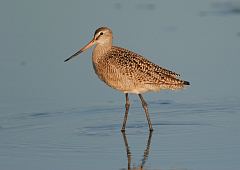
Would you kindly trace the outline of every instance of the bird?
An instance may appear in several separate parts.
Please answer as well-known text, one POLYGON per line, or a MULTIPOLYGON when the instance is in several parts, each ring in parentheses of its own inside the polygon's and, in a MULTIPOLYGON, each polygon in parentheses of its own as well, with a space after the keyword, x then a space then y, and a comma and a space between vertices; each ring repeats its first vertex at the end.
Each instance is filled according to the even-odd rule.
POLYGON ((153 129, 149 114, 147 102, 144 99, 142 94, 150 91, 157 92, 161 90, 173 90, 182 89, 186 86, 191 84, 187 81, 179 79, 180 74, 159 66, 155 64, 141 55, 124 48, 113 45, 113 34, 111 29, 107 27, 99 27, 95 32, 93 38, 89 43, 65 60, 63 61, 66 62, 93 46, 92 59, 93 67, 98 77, 109 86, 125 94, 125 113, 122 125, 121 131, 125 131, 126 124, 128 116, 129 108, 130 108, 129 93, 138 95, 145 113, 149 128, 149 131, 153 131, 153 129))

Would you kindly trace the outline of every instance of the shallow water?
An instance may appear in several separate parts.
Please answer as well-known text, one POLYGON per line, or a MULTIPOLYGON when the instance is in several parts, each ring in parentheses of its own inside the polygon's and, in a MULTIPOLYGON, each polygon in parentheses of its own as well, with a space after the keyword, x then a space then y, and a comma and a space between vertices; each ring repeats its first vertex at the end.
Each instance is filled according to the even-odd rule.
POLYGON ((24 0, 20 1, 2 1, 0 7, 0 18, 1 22, 0 37, 0 164, 0 170, 53 169, 137 169, 143 165, 143 169, 160 170, 231 170, 240 169, 240 139, 239 135, 240 105, 239 77, 240 29, 239 1, 214 1, 210 0, 194 1, 190 0, 180 1, 146 1, 142 0, 122 1, 52 1, 45 0, 39 1, 24 0), (105 86, 94 74, 91 63, 91 50, 87 51, 71 62, 67 63, 62 62, 91 39, 94 31, 100 26, 107 26, 112 28, 114 36, 114 44, 127 48, 143 55, 155 63, 181 74, 183 79, 191 82, 191 86, 180 92, 163 91, 159 93, 144 94, 144 98, 148 102, 150 114, 154 129, 153 134, 149 134, 145 115, 139 100, 136 96, 130 95, 131 106, 125 135, 120 132, 124 111, 124 95, 105 86))
POLYGON ((150 112, 154 129, 148 153, 144 160, 144 153, 147 147, 149 133, 143 110, 135 100, 130 111, 126 132, 126 137, 129 149, 131 153, 128 158, 125 146, 124 137, 120 131, 124 109, 120 106, 113 107, 108 105, 103 105, 96 108, 92 107, 78 108, 61 112, 21 113, 1 115, 0 127, 0 146, 1 150, 0 157, 2 169, 124 169, 142 166, 147 169, 239 169, 240 146, 239 127, 240 111, 240 101, 236 99, 233 101, 211 101, 199 103, 183 103, 175 101, 155 101, 149 102, 150 112))

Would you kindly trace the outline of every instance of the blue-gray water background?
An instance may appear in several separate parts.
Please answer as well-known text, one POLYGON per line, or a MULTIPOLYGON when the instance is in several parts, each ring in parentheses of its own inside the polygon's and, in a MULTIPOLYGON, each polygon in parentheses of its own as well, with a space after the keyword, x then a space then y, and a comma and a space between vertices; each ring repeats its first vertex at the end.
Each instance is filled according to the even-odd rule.
MULTIPOLYGON (((91 49, 83 53, 78 58, 67 63, 62 62, 91 39, 95 30, 101 26, 109 26, 113 31, 115 45, 124 47, 143 55, 155 63, 181 74, 182 78, 191 82, 191 86, 183 91, 176 92, 166 91, 144 95, 149 104, 150 114, 155 128, 148 159, 145 164, 147 169, 207 169, 211 170, 230 169, 240 169, 240 138, 239 134, 240 106, 239 76, 240 70, 240 1, 216 0, 203 0, 199 1, 185 0, 162 1, 152 0, 124 0, 86 1, 72 0, 68 1, 2 0, 0 4, 0 18, 1 22, 0 37, 0 169, 8 170, 19 169, 127 169, 127 158, 123 140, 120 129, 124 111, 124 95, 107 87, 99 81, 92 68, 91 57, 91 49)), ((138 98, 131 94, 132 108, 130 112, 127 133, 132 154, 132 166, 137 166, 142 158, 148 135, 146 120, 138 98)))

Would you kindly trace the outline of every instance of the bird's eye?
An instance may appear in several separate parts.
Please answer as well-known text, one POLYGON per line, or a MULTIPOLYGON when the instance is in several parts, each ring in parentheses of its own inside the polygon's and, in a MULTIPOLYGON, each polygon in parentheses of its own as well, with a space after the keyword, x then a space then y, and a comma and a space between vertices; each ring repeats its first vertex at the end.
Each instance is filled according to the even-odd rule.
POLYGON ((103 32, 100 32, 100 35, 103 35, 103 32))

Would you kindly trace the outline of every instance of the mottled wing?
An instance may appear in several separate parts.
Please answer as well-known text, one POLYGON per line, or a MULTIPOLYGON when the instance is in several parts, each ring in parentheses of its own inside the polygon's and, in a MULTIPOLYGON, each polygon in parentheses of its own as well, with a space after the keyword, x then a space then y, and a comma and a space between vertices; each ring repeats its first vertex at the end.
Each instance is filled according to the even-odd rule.
POLYGON ((128 60, 130 60, 138 65, 141 64, 145 65, 148 69, 149 70, 153 71, 153 72, 166 75, 176 78, 180 76, 181 75, 177 73, 164 68, 157 65, 148 60, 140 55, 137 54, 133 52, 123 48, 119 47, 113 47, 113 52, 115 52, 122 55, 120 57, 128 58, 128 60), (119 51, 121 52, 118 52, 119 51))
POLYGON ((164 89, 175 89, 182 88, 184 84, 184 81, 177 78, 180 75, 176 73, 161 67, 155 64, 141 56, 135 53, 125 49, 118 47, 112 47, 111 53, 109 56, 109 60, 111 60, 111 64, 114 64, 117 68, 121 69, 121 73, 130 78, 132 78, 137 81, 144 84, 150 84, 154 85, 159 86, 164 89))

